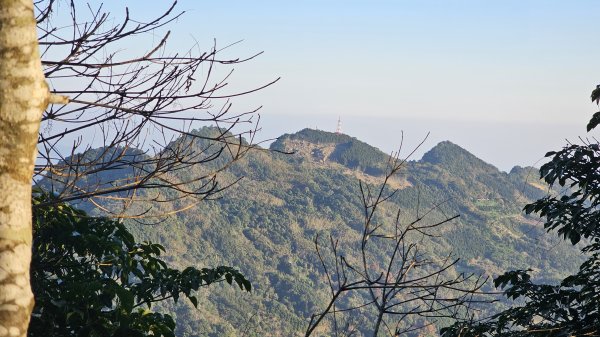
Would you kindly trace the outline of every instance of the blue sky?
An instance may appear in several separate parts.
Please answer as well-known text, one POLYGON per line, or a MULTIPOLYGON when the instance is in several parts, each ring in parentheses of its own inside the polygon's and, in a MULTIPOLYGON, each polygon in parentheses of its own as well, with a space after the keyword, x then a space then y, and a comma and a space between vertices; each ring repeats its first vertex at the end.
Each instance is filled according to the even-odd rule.
MULTIPOLYGON (((600 51, 597 30, 600 1, 428 1, 219 1, 207 2, 183 0, 177 6, 188 13, 170 27, 173 32, 169 50, 186 50, 195 43, 209 48, 214 38, 220 47, 239 40, 243 42, 225 51, 224 56, 245 56, 264 50, 258 59, 238 66, 230 82, 232 91, 252 88, 281 76, 282 80, 270 88, 235 101, 238 108, 262 105, 263 140, 307 127, 334 131, 338 116, 342 118, 345 132, 389 152, 397 147, 400 132, 404 131, 409 144, 417 143, 427 132, 432 131, 425 150, 442 140, 450 140, 506 171, 514 165, 533 165, 548 151, 579 135, 585 135, 585 124, 596 108, 588 99, 590 91, 600 80, 600 71, 596 66, 600 51)), ((127 3, 137 17, 150 17, 159 12, 162 6, 148 6, 148 2, 131 1, 127 3)))

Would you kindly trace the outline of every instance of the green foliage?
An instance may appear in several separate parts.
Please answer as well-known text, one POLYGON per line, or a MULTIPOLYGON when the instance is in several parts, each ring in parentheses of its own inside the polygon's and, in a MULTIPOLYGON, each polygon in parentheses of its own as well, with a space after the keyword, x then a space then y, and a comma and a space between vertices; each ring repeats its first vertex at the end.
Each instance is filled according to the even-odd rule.
POLYGON ((600 111, 595 113, 587 125, 587 130, 588 132, 595 128, 599 123, 600 125, 600 111))
POLYGON ((333 153, 331 154, 330 159, 339 163, 352 169, 358 169, 374 176, 383 175, 385 168, 385 164, 387 161, 387 156, 380 152, 375 150, 368 144, 355 140, 350 141, 338 145, 333 153))
MULTIPOLYGON (((340 247, 346 251, 345 256, 349 256, 356 247, 352 246, 361 228, 361 207, 355 171, 350 168, 346 171, 337 164, 318 162, 310 157, 310 150, 303 154, 282 156, 269 153, 250 153, 238 164, 234 165, 235 175, 244 175, 244 179, 213 203, 204 203, 192 212, 180 213, 180 222, 186 224, 184 243, 177 243, 195 254, 216 255, 218 263, 238 265, 258 286, 254 296, 244 298, 245 306, 262 318, 261 323, 247 328, 258 335, 291 335, 305 329, 305 318, 328 299, 322 289, 327 289, 314 252, 314 238, 317 233, 331 233, 341 241, 340 247)), ((540 195, 544 192, 529 185, 522 179, 502 172, 486 164, 486 171, 476 166, 480 160, 452 143, 457 152, 449 151, 448 156, 463 152, 467 160, 461 162, 461 172, 426 162, 410 162, 401 176, 406 176, 410 184, 401 188, 393 202, 403 210, 401 215, 405 220, 414 217, 417 208, 425 209, 448 198, 448 202, 442 207, 445 213, 461 213, 461 218, 431 243, 424 244, 426 249, 442 256, 440 252, 452 250, 465 259, 460 262, 460 271, 482 272, 492 274, 513 266, 524 268, 535 260, 536 266, 545 270, 544 277, 554 279, 572 263, 572 254, 562 246, 554 247, 550 253, 536 248, 544 231, 533 225, 529 225, 521 215, 522 189, 531 188, 540 195), (551 256, 551 262, 546 264, 545 256, 551 256), (515 258, 514 251, 524 252, 515 258), (509 230, 514 234, 504 235, 509 230)), ((219 326, 238 326, 247 320, 229 306, 235 294, 222 292, 211 296, 216 308, 212 313, 220 318, 219 326)), ((207 336, 219 336, 216 325, 207 336)), ((161 236, 170 237, 174 234, 161 232, 161 236)), ((175 243, 167 239, 170 245, 175 243)))
POLYGON ((333 143, 335 144, 348 142, 355 139, 347 135, 327 132, 316 130, 306 128, 296 133, 292 134, 285 134, 280 137, 271 145, 271 149, 275 150, 284 151, 285 149, 285 142, 289 140, 303 140, 308 141, 315 144, 320 144, 333 143))
MULTIPOLYGON (((289 336, 305 330, 308 317, 328 299, 327 286, 314 250, 314 238, 318 232, 324 237, 331 234, 340 239, 340 252, 349 257, 357 248, 356 243, 363 226, 358 178, 365 180, 371 185, 380 182, 380 178, 331 160, 321 161, 311 155, 311 149, 318 148, 332 148, 353 141, 353 137, 312 130, 304 130, 297 134, 282 136, 278 142, 284 148, 292 141, 302 140, 307 147, 292 156, 265 151, 250 152, 223 172, 220 178, 225 184, 243 176, 242 180, 220 195, 218 199, 200 203, 190 210, 173 215, 162 226, 127 225, 134 238, 163 244, 168 252, 160 254, 163 259, 178 266, 185 266, 199 259, 210 265, 229 265, 237 268, 253 282, 253 293, 241 293, 232 287, 216 286, 204 295, 196 294, 201 309, 195 310, 185 303, 152 306, 155 311, 173 314, 177 319, 177 336, 221 336, 229 334, 251 336, 289 336)), ((457 272, 471 272, 495 275, 506 269, 531 267, 542 270, 542 278, 555 280, 564 277, 565 271, 571 272, 575 255, 569 245, 556 245, 545 238, 543 229, 521 214, 523 200, 534 200, 545 192, 528 183, 537 181, 537 169, 530 175, 525 168, 506 174, 483 162, 457 145, 442 143, 434 148, 440 163, 436 164, 424 160, 408 162, 404 171, 392 181, 400 190, 378 221, 393 217, 399 207, 403 221, 413 220, 417 213, 442 202, 440 213, 427 215, 433 220, 442 218, 446 214, 461 214, 460 218, 445 228, 438 238, 423 244, 423 249, 440 258, 451 249, 461 259, 457 272)), ((376 162, 368 155, 357 157, 358 162, 384 166, 388 158, 375 148, 370 147, 373 156, 382 158, 376 162)), ((166 213, 189 205, 184 199, 174 203, 163 203, 152 210, 158 213, 166 213)), ((192 143, 188 150, 199 154, 205 149, 212 150, 209 139, 192 143)), ((181 179, 187 175, 198 175, 199 166, 191 166, 186 170, 172 172, 173 176, 181 179)), ((356 318, 356 326, 368 325, 369 313, 356 318)), ((139 194, 139 198, 155 196, 139 194)))
MULTIPOLYGON (((153 304, 170 298, 176 301, 184 295, 197 308, 199 304, 193 292, 199 289, 223 280, 230 284, 237 284, 241 290, 251 291, 250 282, 236 269, 224 266, 198 269, 189 267, 181 271, 170 268, 159 256, 166 250, 160 245, 149 242, 137 243, 132 235, 122 223, 104 218, 93 218, 65 203, 60 203, 53 206, 36 207, 33 220, 34 240, 31 279, 36 302, 29 330, 29 336, 174 336, 175 322, 170 315, 149 311, 153 304)), ((38 192, 33 199, 34 205, 40 205, 53 197, 38 192)))
MULTIPOLYGON (((343 165, 351 169, 359 170, 375 176, 380 175, 384 173, 388 157, 387 155, 375 148, 357 139, 347 135, 327 132, 309 129, 303 129, 297 133, 284 135, 278 138, 278 140, 271 145, 271 149, 279 151, 284 151, 288 150, 285 145, 288 140, 299 140, 308 142, 316 145, 331 144, 335 146, 334 150, 330 155, 328 159, 343 165)), ((314 151, 320 151, 318 148, 314 151)))
MULTIPOLYGON (((595 336, 600 335, 600 145, 596 143, 585 143, 581 145, 569 145, 558 151, 545 154, 552 159, 541 167, 540 175, 549 186, 558 185, 566 192, 559 195, 549 195, 525 206, 524 211, 528 214, 535 213, 545 219, 544 227, 548 232, 552 231, 573 245, 582 242, 581 253, 588 258, 580 266, 578 272, 565 278, 558 285, 532 283, 531 270, 514 270, 497 277, 494 282, 496 287, 503 288, 505 296, 510 299, 522 299, 524 303, 499 313, 482 322, 474 323, 460 323, 442 330, 445 336, 595 336)), ((588 125, 588 131, 598 126, 598 117, 596 113, 588 125)), ((596 89, 592 95, 592 100, 597 100, 600 91, 596 89)))

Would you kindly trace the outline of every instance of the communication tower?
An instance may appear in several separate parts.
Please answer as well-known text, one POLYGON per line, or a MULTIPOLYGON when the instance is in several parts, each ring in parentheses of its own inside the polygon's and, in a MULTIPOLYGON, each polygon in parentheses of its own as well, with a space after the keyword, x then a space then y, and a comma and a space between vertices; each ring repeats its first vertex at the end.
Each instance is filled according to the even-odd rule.
POLYGON ((342 126, 341 117, 338 117, 337 127, 336 130, 336 134, 342 134, 342 126))

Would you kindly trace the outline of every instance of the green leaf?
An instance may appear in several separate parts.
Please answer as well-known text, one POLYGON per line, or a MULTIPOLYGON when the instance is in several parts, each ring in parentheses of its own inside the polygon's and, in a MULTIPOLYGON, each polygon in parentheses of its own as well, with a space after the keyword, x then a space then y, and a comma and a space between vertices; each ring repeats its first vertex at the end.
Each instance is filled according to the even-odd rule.
POLYGON ((595 113, 594 114, 590 120, 587 125, 587 130, 588 132, 595 128, 599 123, 600 125, 600 111, 595 113))
POLYGON ((581 235, 578 232, 574 231, 569 233, 569 238, 571 242, 573 245, 577 244, 580 240, 581 239, 581 235))
POLYGON ((251 287, 251 282, 246 279, 244 279, 244 283, 246 290, 246 291, 251 292, 252 286, 251 287))
POLYGON ((591 96, 591 101, 594 102, 599 103, 600 101, 600 86, 597 86, 592 92, 590 98, 591 96))
POLYGON ((128 313, 132 311, 134 304, 134 296, 132 292, 120 286, 115 289, 120 302, 121 308, 128 313))
POLYGON ((188 297, 191 302, 194 306, 196 308, 198 308, 198 301, 196 297, 194 296, 190 296, 188 297))

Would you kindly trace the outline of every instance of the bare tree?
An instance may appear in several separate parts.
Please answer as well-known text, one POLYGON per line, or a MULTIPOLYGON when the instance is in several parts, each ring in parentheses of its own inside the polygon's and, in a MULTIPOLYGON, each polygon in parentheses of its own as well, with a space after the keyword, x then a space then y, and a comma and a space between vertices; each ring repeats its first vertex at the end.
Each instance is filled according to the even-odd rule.
MULTIPOLYGON (((165 47, 169 32, 139 55, 121 51, 133 39, 157 32, 182 14, 173 13, 175 2, 156 18, 144 22, 132 18, 126 9, 120 24, 100 5, 96 8, 73 1, 41 0, 1 1, 0 9, 0 336, 26 336, 33 300, 29 279, 32 234, 31 219, 31 200, 32 182, 50 181, 50 188, 60 196, 55 202, 88 199, 115 216, 126 216, 126 208, 137 201, 163 202, 185 200, 184 209, 224 188, 217 181, 216 174, 253 147, 254 132, 258 131, 256 110, 236 113, 231 110, 230 98, 258 90, 272 83, 242 92, 225 92, 231 70, 219 79, 213 79, 216 65, 231 66, 250 59, 220 59, 223 49, 214 45, 209 52, 195 54, 192 48, 184 54, 168 54, 165 47), (171 172, 206 163, 214 163, 196 176, 188 176, 185 180, 173 178, 171 172), (208 124, 216 126, 212 134, 193 132, 194 127, 208 124), (108 173, 128 169, 131 174, 124 180, 108 173), (233 128, 241 123, 253 123, 245 133, 233 128), (246 135, 250 142, 242 142, 241 135, 246 135), (221 100, 215 108, 211 102, 221 100), (54 102, 62 105, 47 107, 54 102), (102 198, 110 201, 103 206, 102 198), (200 141, 200 146, 190 146, 200 141)), ((134 216, 142 216, 148 210, 140 210, 134 216)))
POLYGON ((122 16, 116 18, 101 5, 94 7, 74 1, 42 0, 35 2, 44 75, 50 84, 52 93, 69 97, 69 104, 49 107, 42 116, 42 130, 39 136, 39 153, 33 181, 45 183, 42 187, 56 193, 60 201, 87 200, 114 217, 146 217, 158 215, 152 212, 152 204, 179 201, 174 212, 189 208, 201 200, 213 196, 233 182, 220 183, 216 175, 255 146, 254 137, 258 129, 258 108, 249 111, 235 112, 229 99, 262 89, 276 81, 242 92, 229 92, 228 81, 235 65, 253 59, 258 53, 242 59, 220 57, 231 44, 219 49, 215 43, 209 51, 197 52, 198 45, 193 44, 184 53, 168 53, 167 46, 170 31, 165 31, 166 26, 179 18, 184 12, 175 12, 176 1, 155 18, 145 21, 133 17, 126 7, 122 16), (154 38, 160 34, 144 51, 133 51, 130 47, 154 38), (197 173, 179 178, 173 173, 190 169, 193 165, 197 173), (210 132, 195 132, 195 128, 212 125, 210 132), (129 208, 136 203, 145 207, 129 208))
POLYGON ((403 220, 401 209, 397 210, 391 222, 384 221, 380 215, 398 192, 389 188, 389 182, 404 166, 406 162, 397 152, 390 155, 384 180, 378 188, 374 189, 366 183, 360 182, 360 187, 364 217, 361 239, 357 248, 341 249, 338 240, 331 235, 325 247, 317 235, 315 249, 326 277, 330 299, 322 311, 311 316, 304 336, 311 336, 319 329, 328 329, 336 336, 351 336, 366 332, 375 337, 383 333, 390 336, 399 336, 428 327, 440 318, 459 318, 467 314, 470 305, 478 300, 474 298, 486 281, 481 276, 456 272, 455 267, 458 261, 449 254, 440 259, 434 258, 422 248, 422 243, 435 236, 441 227, 459 216, 445 216, 441 219, 428 220, 434 211, 439 210, 442 203, 434 205, 423 212, 417 207, 415 217, 407 222, 403 220), (371 326, 362 325, 360 329, 354 324, 349 323, 358 312, 371 326), (407 323, 409 318, 421 317, 422 324, 407 323), (341 254, 342 250, 349 251, 348 255, 341 254), (385 250, 383 255, 375 252, 385 250), (328 326, 323 327, 325 321, 328 326))

